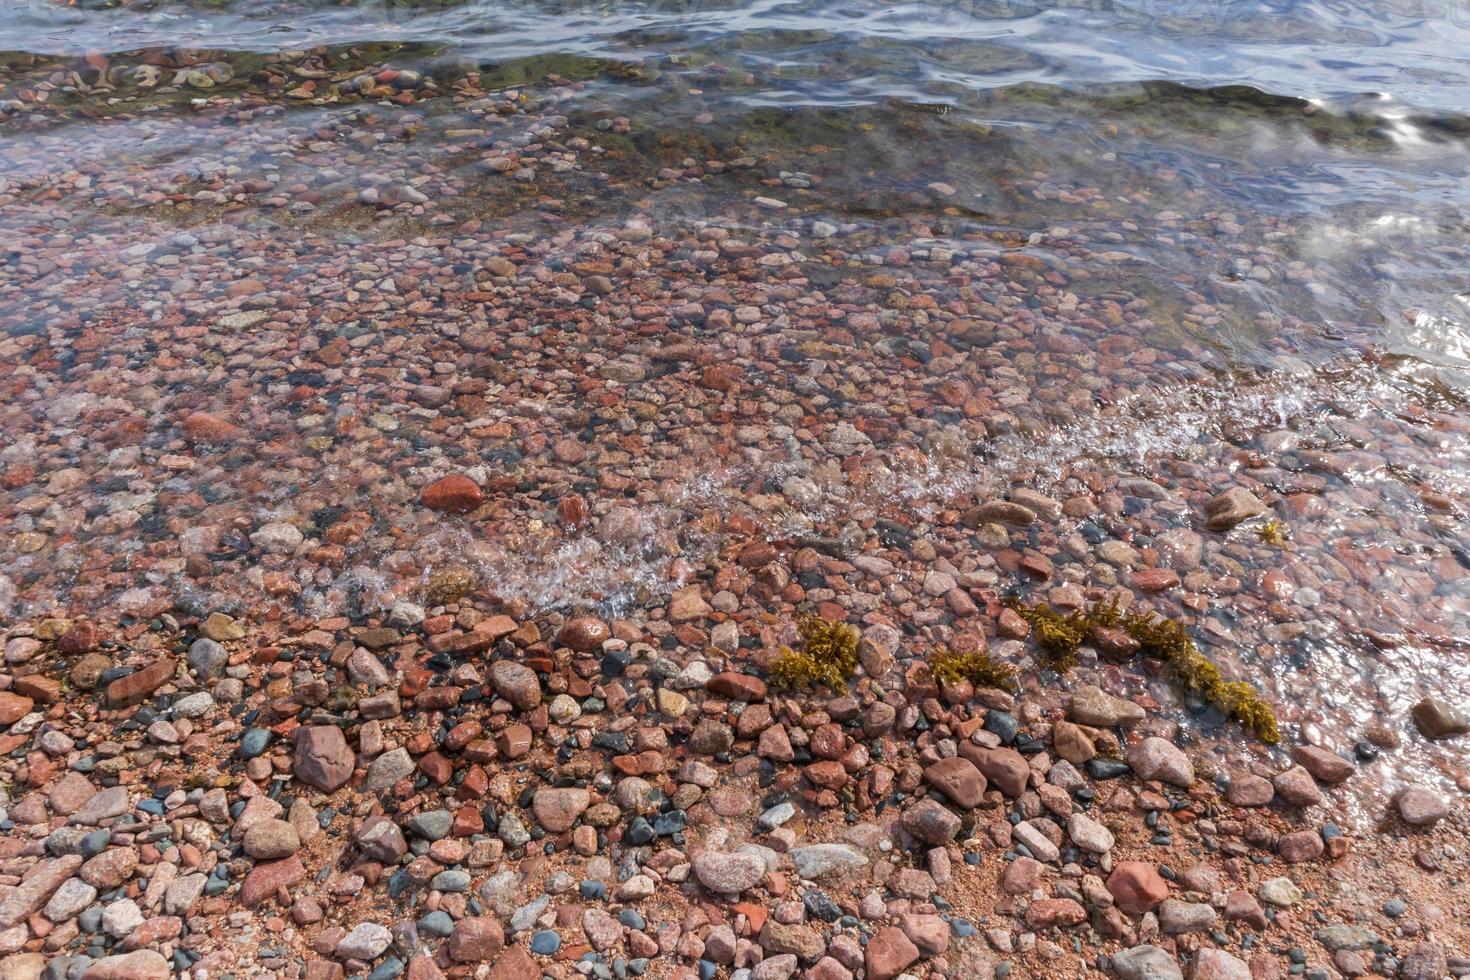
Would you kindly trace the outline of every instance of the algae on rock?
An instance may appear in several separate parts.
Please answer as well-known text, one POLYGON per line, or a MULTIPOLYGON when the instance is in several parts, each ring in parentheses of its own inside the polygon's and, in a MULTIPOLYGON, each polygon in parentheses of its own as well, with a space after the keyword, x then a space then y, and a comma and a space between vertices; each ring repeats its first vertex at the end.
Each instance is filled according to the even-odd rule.
POLYGON ((775 686, 791 689, 822 683, 838 694, 845 692, 847 682, 855 671, 858 660, 859 631, 848 623, 831 622, 813 615, 798 620, 798 629, 802 638, 802 648, 799 652, 783 646, 780 655, 771 666, 770 675, 775 686))
POLYGON ((993 688, 1010 691, 1017 690, 1016 675, 1019 668, 997 660, 984 651, 959 652, 941 645, 931 653, 928 663, 929 672, 940 684, 951 685, 967 680, 976 687, 993 688))
POLYGON ((1183 624, 1151 613, 1121 612, 1117 594, 1094 604, 1085 612, 1075 611, 1065 615, 1044 604, 1027 605, 1012 597, 1006 603, 1031 626, 1046 657, 1047 665, 1063 673, 1075 665, 1077 649, 1091 628, 1119 629, 1139 643, 1141 653, 1169 662, 1185 689, 1218 707, 1226 716, 1235 719, 1267 745, 1279 743, 1280 735, 1273 710, 1252 685, 1244 681, 1226 682, 1215 664, 1199 651, 1183 624))

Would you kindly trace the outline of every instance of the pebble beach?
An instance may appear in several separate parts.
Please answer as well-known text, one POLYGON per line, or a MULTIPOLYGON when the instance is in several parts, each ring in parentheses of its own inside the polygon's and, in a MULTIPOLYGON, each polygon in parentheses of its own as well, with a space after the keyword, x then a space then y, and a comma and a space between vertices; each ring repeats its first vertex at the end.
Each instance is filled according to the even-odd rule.
MULTIPOLYGON (((140 32, 116 43, 6 53, 0 86, 0 980, 287 978, 801 980, 1400 978, 1470 976, 1470 412, 1451 273, 1470 253, 1460 208, 1464 122, 1308 103, 1263 124, 1256 98, 1172 151, 1117 93, 991 91, 986 111, 1047 121, 1026 138, 925 108, 788 106, 779 124, 763 116, 787 77, 764 56, 479 59, 422 43, 147 44, 148 8, 126 3, 47 28, 70 37, 103 15, 140 32), (1375 166, 1429 191, 1372 219, 1379 189, 1319 213, 1251 194, 1265 162, 1221 163, 1247 133, 1290 173, 1375 166), (1138 636, 1096 621, 1095 610, 1181 627, 1196 652, 1268 704, 1279 740, 1261 739, 1138 636), (790 683, 783 659, 817 651, 814 629, 848 644, 841 680, 790 683), (958 651, 1012 672, 998 687, 932 669, 958 651), (1036 610, 1087 624, 1060 661, 1036 610)), ((1149 89, 1173 120, 1204 111, 1195 94, 1149 89)), ((865 93, 840 58, 812 76, 865 93)))

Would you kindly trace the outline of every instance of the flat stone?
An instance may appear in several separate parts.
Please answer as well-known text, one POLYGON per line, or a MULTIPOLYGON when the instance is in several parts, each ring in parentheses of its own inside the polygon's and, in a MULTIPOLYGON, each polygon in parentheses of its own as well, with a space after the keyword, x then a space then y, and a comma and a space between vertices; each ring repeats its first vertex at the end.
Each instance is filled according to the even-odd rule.
MULTIPOLYGON (((509 945, 493 965, 485 980, 541 980, 542 970, 529 953, 520 945, 509 945)), ((410 976, 407 980, 418 980, 410 976)))
POLYGON ((868 865, 870 861, 862 852, 850 845, 835 843, 826 843, 794 848, 789 852, 799 877, 808 880, 818 880, 834 874, 840 874, 868 865))
POLYGON ((1016 840, 1022 844, 1039 860, 1046 863, 1057 863, 1060 859, 1060 851, 1057 845, 1031 822, 1025 821, 1015 826, 1013 833, 1016 840))
POLYGON ((98 894, 97 888, 74 876, 66 880, 52 895, 42 910, 48 921, 59 924, 69 920, 79 914, 95 900, 98 894))
POLYGON ((1170 741, 1157 737, 1148 737, 1130 749, 1128 756, 1129 765, 1143 779, 1160 781, 1186 788, 1194 783, 1193 767, 1187 755, 1170 741))
POLYGON ((304 536, 300 529, 288 522, 272 522, 263 525, 249 536, 250 542, 267 554, 289 555, 294 553, 304 541, 304 536))
POLYGON ((282 858, 295 853, 300 848, 300 841, 294 826, 289 822, 278 819, 267 819, 255 824, 244 834, 243 847, 247 854, 261 860, 282 858))
POLYGON ((240 888, 238 901, 246 907, 254 906, 274 896, 280 888, 288 889, 305 879, 306 871, 299 858, 294 855, 282 860, 258 863, 247 875, 240 888))
POLYGON ((577 819, 590 806, 590 795, 586 789, 570 788, 544 788, 537 790, 532 803, 532 808, 538 823, 548 832, 561 833, 571 829, 577 819))
POLYGON ((41 980, 46 973, 47 956, 37 952, 26 953, 22 952, 7 955, 0 959, 0 980, 41 980))
POLYGON ((1458 710, 1450 705, 1434 697, 1426 697, 1412 707, 1411 714, 1417 728, 1425 737, 1431 740, 1443 739, 1470 733, 1470 713, 1458 710))
POLYGON ((1294 766, 1272 777, 1272 783, 1277 796, 1292 806, 1305 807, 1316 805, 1322 802, 1323 795, 1309 772, 1303 766, 1294 766))
POLYGON ((1025 505, 1011 501, 991 500, 965 511, 961 518, 966 527, 979 528, 986 524, 997 523, 1020 527, 1028 526, 1037 520, 1037 513, 1025 505))
POLYGON ((404 747, 399 747, 376 758, 369 766, 364 787, 370 792, 380 792, 409 777, 415 772, 416 768, 413 758, 404 747))
POLYGON ((1284 835, 1277 841, 1277 852, 1283 860, 1290 864, 1304 863, 1320 857, 1325 847, 1322 837, 1318 831, 1300 831, 1284 835))
POLYGON ((1098 854, 1106 853, 1114 846, 1114 838, 1111 832, 1104 826, 1083 813, 1072 813, 1068 819, 1068 834, 1073 843, 1083 850, 1098 854))
POLYGON ((1215 921, 1216 913, 1213 907, 1206 903, 1187 902, 1175 899, 1165 899, 1157 909, 1160 925, 1164 933, 1171 935, 1206 931, 1212 927, 1215 921))
POLYGON ((915 945, 923 956, 936 956, 943 955, 950 945, 952 933, 950 926, 941 916, 929 914, 906 914, 900 917, 900 926, 906 935, 915 945))
POLYGON ((1270 804, 1275 795, 1275 787, 1268 779, 1246 772, 1240 772, 1232 775, 1226 790, 1226 798, 1232 805, 1244 807, 1262 807, 1270 804))
POLYGON ((80 855, 64 855, 56 859, 43 861, 32 868, 21 882, 0 903, 0 930, 11 928, 41 909, 62 884, 78 870, 84 861, 80 855))
POLYGON ((175 661, 169 657, 162 657, 142 669, 114 681, 107 686, 106 699, 109 706, 113 708, 126 707, 143 702, 156 690, 171 679, 175 671, 175 661))
POLYGON ((339 959, 356 959, 370 962, 378 958, 392 942, 392 934, 389 929, 377 923, 365 922, 357 925, 338 941, 333 954, 339 959))
POLYGON ((508 660, 498 660, 491 665, 489 673, 490 680, 497 694, 522 711, 532 711, 541 704, 542 694, 540 683, 535 672, 523 664, 508 660))
POLYGON ((1023 755, 1011 748, 987 748, 966 741, 960 746, 959 754, 976 766, 988 781, 1008 796, 1018 797, 1024 792, 1031 773, 1030 766, 1023 755))
POLYGON ((742 852, 725 852, 709 849, 697 853, 691 863, 696 877, 704 887, 716 893, 735 894, 753 887, 762 880, 766 872, 766 862, 758 855, 742 852))
POLYGON ((1330 951, 1335 952, 1341 950, 1358 950, 1366 948, 1378 941, 1378 934, 1367 927, 1343 924, 1337 924, 1317 929, 1313 936, 1317 942, 1330 951))
POLYGON ((593 948, 599 951, 610 949, 622 939, 623 927, 618 920, 601 909, 595 908, 588 908, 583 912, 582 921, 583 930, 593 948))
POLYGON ((483 500, 484 494, 480 486, 467 476, 460 474, 452 474, 434 481, 424 488, 419 499, 423 506, 443 513, 458 514, 472 511, 479 507, 483 500))
POLYGON ((1227 894, 1224 912, 1226 920, 1243 922, 1255 929, 1265 930, 1270 922, 1256 897, 1245 891, 1237 889, 1227 894))
MULTIPOLYGON (((97 794, 95 787, 82 773, 69 771, 53 785, 47 796, 47 801, 53 813, 60 816, 72 816, 97 794)), ((123 795, 126 807, 126 790, 123 795)))
POLYGON ((1263 882, 1258 889, 1257 895, 1262 902, 1279 907, 1289 907, 1296 904, 1302 900, 1303 894, 1301 890, 1291 879, 1284 877, 1277 877, 1263 882))
POLYGON ((721 697, 743 702, 755 702, 764 700, 767 694, 767 684, 759 678, 751 675, 730 671, 725 671, 711 677, 705 686, 708 691, 721 697))
POLYGON ((450 959, 458 963, 483 962, 496 957, 505 946, 504 928, 494 916, 480 916, 462 919, 456 924, 446 944, 450 959))
POLYGON ((768 919, 760 935, 761 946, 769 954, 781 955, 789 954, 808 961, 812 960, 821 954, 825 946, 821 933, 811 926, 798 923, 782 923, 773 918, 768 919))
POLYGON ((1087 912, 1081 905, 1072 899, 1062 898, 1058 899, 1044 899, 1031 902, 1026 911, 1026 925, 1034 930, 1060 926, 1067 927, 1078 925, 1087 920, 1087 912))
POLYGON ((1113 954, 1110 958, 1113 970, 1121 980, 1183 980, 1183 974, 1176 960, 1165 949, 1152 945, 1141 945, 1113 954))
POLYGON ((114 847, 103 851, 84 863, 78 872, 82 879, 102 890, 110 890, 123 884, 131 877, 139 863, 138 851, 130 847, 114 847))
POLYGON ((702 620, 709 616, 714 610, 701 594, 700 588, 696 585, 676 591, 670 598, 668 617, 672 623, 684 623, 702 620))
POLYGON ((1433 826, 1449 814, 1449 806, 1447 800, 1439 794, 1425 787, 1415 785, 1402 790, 1395 796, 1395 805, 1402 819, 1410 825, 1424 827, 1433 826))
POLYGON ((32 698, 16 694, 10 691, 0 691, 0 725, 9 726, 19 721, 33 710, 35 703, 32 698))
POLYGON ((1226 531, 1249 519, 1267 512, 1266 504, 1244 487, 1232 487, 1218 494, 1205 503, 1206 529, 1213 531, 1226 531))
POLYGON ((1423 939, 1417 942, 1404 953, 1400 965, 1399 980, 1441 980, 1449 973, 1449 966, 1446 954, 1440 943, 1432 939, 1423 939))
POLYGON ((174 975, 169 961, 154 950, 137 950, 129 953, 105 957, 95 961, 82 973, 81 980, 169 980, 174 975))
POLYGON ((556 641, 560 644, 579 652, 591 652, 600 648, 602 644, 612 636, 611 631, 606 623, 595 617, 577 617, 570 620, 557 632, 556 641))
POLYGON ((1057 755, 1074 765, 1082 765, 1097 755, 1095 744, 1079 726, 1067 721, 1058 721, 1053 726, 1052 732, 1053 748, 1057 755))
POLYGON ((1356 766, 1352 762, 1333 752, 1314 746, 1301 746, 1293 754, 1294 759, 1316 779, 1324 783, 1337 784, 1345 781, 1356 772, 1356 766))
POLYGON ((1225 951, 1209 947, 1202 947, 1196 955, 1190 980, 1251 980, 1252 976, 1250 968, 1245 962, 1225 951))
POLYGON ((1028 895, 1040 886, 1046 867, 1035 859, 1020 855, 1007 864, 1001 879, 1001 888, 1004 893, 1012 896, 1028 895))
POLYGON ((123 939, 143 925, 144 917, 137 904, 130 899, 122 899, 109 903, 104 909, 101 922, 104 933, 116 939, 123 939))

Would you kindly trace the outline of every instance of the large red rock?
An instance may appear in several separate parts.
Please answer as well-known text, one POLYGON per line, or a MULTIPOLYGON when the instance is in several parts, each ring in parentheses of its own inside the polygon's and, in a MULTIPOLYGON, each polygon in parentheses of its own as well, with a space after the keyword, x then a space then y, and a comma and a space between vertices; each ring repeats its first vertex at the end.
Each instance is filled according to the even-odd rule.
POLYGON ((706 682, 706 690, 712 693, 732 700, 744 702, 754 702, 764 700, 767 694, 767 684, 759 678, 750 675, 732 671, 726 671, 715 675, 706 682))
POLYGON ((522 946, 512 945, 497 959, 486 980, 540 980, 543 972, 527 951, 522 946))
POLYGON ((242 905, 249 907, 265 901, 274 896, 279 888, 289 888, 303 880, 306 874, 305 869, 299 858, 294 855, 283 860, 258 863, 246 877, 240 888, 239 899, 242 905))
POLYGON ((456 924, 447 941, 447 953, 453 961, 460 963, 483 962, 497 955, 504 947, 504 930, 499 921, 492 916, 464 918, 456 924))
POLYGON ((968 760, 994 785, 1008 796, 1018 797, 1024 792, 1030 773, 1030 767, 1023 755, 1011 748, 987 748, 966 742, 960 746, 959 754, 968 760))
POLYGON ((96 649, 103 639, 102 632, 97 625, 88 621, 82 621, 75 624, 58 639, 56 646, 57 651, 68 656, 78 656, 96 649))
POLYGON ((611 637, 611 630, 605 622, 595 617, 585 616, 571 619, 557 632, 556 643, 579 652, 591 652, 601 647, 602 643, 611 637))
POLYGON ((28 714, 34 706, 34 702, 32 698, 19 695, 4 690, 0 695, 0 725, 12 725, 28 714))
POLYGON ((424 953, 417 954, 409 961, 406 973, 407 980, 443 980, 444 974, 430 956, 424 953))
POLYGON ((1118 863, 1105 883, 1120 910, 1133 914, 1142 914, 1152 909, 1168 896, 1168 885, 1153 866, 1142 862, 1126 861, 1118 863))
POLYGON ((483 492, 479 485, 463 474, 451 474, 433 482, 424 489, 420 499, 422 504, 430 509, 446 513, 467 513, 479 507, 483 500, 483 492))
POLYGON ((239 438, 244 431, 229 421, 204 412, 195 412, 184 418, 182 425, 186 439, 192 443, 215 443, 226 442, 239 438))
POLYGON ((355 763, 355 756, 340 729, 330 725, 299 727, 294 734, 293 770, 297 779, 326 793, 334 792, 351 778, 355 763))
POLYGON ((139 950, 125 954, 105 957, 91 963, 82 975, 82 980, 168 980, 174 975, 169 963, 160 953, 150 950, 139 950))
POLYGON ((1072 899, 1061 898, 1057 899, 1044 899, 1033 902, 1027 907, 1026 920, 1028 927, 1034 930, 1057 926, 1075 926, 1086 920, 1087 916, 1086 910, 1078 903, 1072 899))
POLYGON ((162 657, 147 666, 131 674, 116 680, 109 684, 106 691, 107 704, 113 708, 129 706, 143 702, 157 689, 173 677, 175 669, 175 661, 170 657, 162 657))
POLYGON ((532 801, 532 808, 538 823, 547 831, 553 833, 562 833, 570 829, 590 804, 590 796, 587 790, 578 788, 542 788, 537 791, 532 801))
POLYGON ((45 861, 34 866, 26 875, 23 881, 9 892, 0 903, 0 930, 6 930, 22 922, 41 908, 61 885, 76 872, 83 862, 81 855, 65 855, 56 859, 45 861))
POLYGON ((966 809, 973 809, 981 803, 987 784, 985 777, 969 760, 957 756, 940 760, 925 769, 923 775, 924 781, 941 792, 953 803, 966 809))
POLYGON ((878 931, 867 944, 865 955, 867 980, 893 980, 909 966, 919 959, 919 950, 899 927, 887 927, 878 931))

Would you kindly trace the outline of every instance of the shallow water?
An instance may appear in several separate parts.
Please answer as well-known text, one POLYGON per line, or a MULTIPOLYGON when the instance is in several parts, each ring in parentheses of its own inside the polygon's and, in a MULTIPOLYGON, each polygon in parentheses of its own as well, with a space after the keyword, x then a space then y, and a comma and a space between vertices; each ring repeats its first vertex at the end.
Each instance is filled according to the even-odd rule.
MULTIPOLYGON (((1459 2, 978 3, 83 3, 68 8, 36 0, 0 13, 0 334, 8 337, 0 418, 7 426, 0 563, 19 613, 126 611, 168 592, 200 608, 278 606, 309 615, 370 614, 460 564, 532 608, 636 609, 717 560, 728 540, 710 514, 749 512, 772 540, 849 535, 882 516, 922 531, 948 508, 1022 484, 1068 498, 1095 472, 1212 486, 1244 473, 1290 500, 1288 548, 1267 548, 1246 529, 1210 544, 1214 574, 1241 581, 1198 623, 1214 654, 1289 708, 1290 734, 1344 749, 1385 720, 1411 743, 1378 763, 1372 793, 1403 777, 1466 779, 1452 751, 1420 743, 1403 715, 1423 695, 1470 700, 1470 558, 1463 521, 1470 498, 1470 14, 1459 2), (578 318, 602 302, 556 279, 630 231, 673 244, 649 268, 706 283, 710 232, 780 251, 781 261, 740 274, 770 289, 758 320, 723 332, 675 319, 664 345, 697 341, 741 363, 757 391, 788 393, 806 419, 863 421, 878 464, 845 470, 840 438, 804 439, 802 425, 725 453, 710 427, 773 422, 755 402, 714 409, 661 384, 693 380, 619 333, 611 349, 578 318), (597 445, 628 437, 633 539, 555 529, 546 508, 576 482, 490 430, 492 421, 597 445), (404 392, 469 364, 458 342, 479 329, 547 340, 486 355, 548 380, 542 390, 479 364, 482 404, 450 421, 404 392), (423 475, 476 466, 511 475, 493 529, 427 519, 412 504, 423 475), (984 330, 924 317, 911 333, 874 324, 835 344, 799 319, 802 289, 900 312, 967 305, 984 330), (297 556, 256 566, 247 537, 261 522, 285 519, 324 533, 344 508, 372 518, 344 561, 297 556), (475 293, 475 254, 486 246, 539 264, 543 291, 502 315, 447 293, 475 293), (986 399, 978 418, 956 403, 911 409, 937 358, 986 399), (177 541, 197 525, 222 526, 212 577, 188 572, 177 541), (221 414, 241 427, 214 452, 179 434, 189 412, 221 414), (605 403, 560 380, 638 360, 605 403), (382 67, 422 73, 436 88, 395 80, 353 87, 382 67), (241 279, 265 281, 266 304, 229 291, 241 279), (1274 566, 1291 586, 1268 596, 1260 582, 1274 566)), ((1056 536, 1091 546, 1112 537, 1149 549, 1169 529, 1199 526, 1197 502, 1126 494, 1115 520, 1067 521, 1056 536)))

